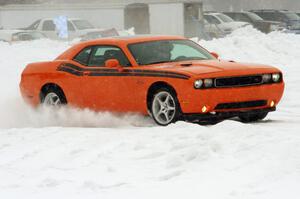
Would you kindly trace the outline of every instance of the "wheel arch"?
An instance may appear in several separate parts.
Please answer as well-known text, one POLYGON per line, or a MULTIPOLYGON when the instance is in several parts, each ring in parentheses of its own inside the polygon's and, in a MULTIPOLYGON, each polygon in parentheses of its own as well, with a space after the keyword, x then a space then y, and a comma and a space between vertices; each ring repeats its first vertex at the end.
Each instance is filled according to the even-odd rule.
POLYGON ((170 84, 164 81, 160 81, 152 83, 150 87, 148 88, 147 93, 147 97, 146 101, 147 103, 147 107, 148 111, 150 110, 151 106, 151 102, 152 98, 155 93, 155 91, 156 91, 161 88, 166 88, 170 89, 177 97, 177 93, 174 87, 170 84))
POLYGON ((43 85, 40 90, 39 97, 39 98, 42 103, 43 98, 44 98, 46 93, 50 88, 61 91, 65 98, 66 100, 66 96, 62 88, 62 87, 55 83, 47 83, 43 85))

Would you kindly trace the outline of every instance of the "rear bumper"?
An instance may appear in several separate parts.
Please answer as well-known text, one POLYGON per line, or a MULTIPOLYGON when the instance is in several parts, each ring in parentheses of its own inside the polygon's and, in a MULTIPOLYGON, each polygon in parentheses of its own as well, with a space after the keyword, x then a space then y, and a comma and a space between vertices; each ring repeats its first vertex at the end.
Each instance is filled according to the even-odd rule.
POLYGON ((245 111, 236 111, 220 112, 210 113, 202 114, 198 113, 192 114, 183 114, 181 119, 187 121, 218 121, 233 118, 245 113, 254 114, 265 113, 272 112, 276 110, 276 106, 271 108, 257 109, 245 111))

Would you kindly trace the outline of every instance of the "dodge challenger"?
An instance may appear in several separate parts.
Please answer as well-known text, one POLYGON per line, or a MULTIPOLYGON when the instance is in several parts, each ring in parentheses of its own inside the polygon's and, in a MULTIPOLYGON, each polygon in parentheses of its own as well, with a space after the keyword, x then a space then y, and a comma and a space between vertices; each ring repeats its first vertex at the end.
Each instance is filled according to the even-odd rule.
POLYGON ((52 61, 27 64, 22 74, 20 85, 21 94, 26 101, 35 107, 41 104, 55 107, 65 105, 81 108, 88 108, 95 111, 108 111, 118 113, 137 113, 151 116, 156 123, 164 126, 179 120, 195 122, 214 123, 237 116, 243 122, 253 122, 264 119, 268 113, 275 110, 283 94, 284 84, 282 72, 274 67, 257 64, 247 64, 221 60, 216 53, 211 53, 196 43, 181 36, 132 36, 128 37, 116 37, 100 39, 78 43, 67 50, 52 61))

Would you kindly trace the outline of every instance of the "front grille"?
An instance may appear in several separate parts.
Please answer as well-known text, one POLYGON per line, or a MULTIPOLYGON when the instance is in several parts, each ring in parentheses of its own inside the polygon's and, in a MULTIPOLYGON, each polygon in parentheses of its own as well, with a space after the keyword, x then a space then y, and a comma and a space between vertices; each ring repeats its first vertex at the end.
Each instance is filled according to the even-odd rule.
POLYGON ((224 103, 218 104, 215 108, 216 110, 225 109, 232 109, 249 108, 265 106, 267 105, 267 101, 265 100, 258 100, 256 101, 248 101, 244 102, 230 103, 224 103))
POLYGON ((215 87, 233 87, 248 86, 261 84, 263 83, 262 76, 263 75, 255 75, 251 76, 245 76, 233 77, 219 78, 215 79, 215 87))

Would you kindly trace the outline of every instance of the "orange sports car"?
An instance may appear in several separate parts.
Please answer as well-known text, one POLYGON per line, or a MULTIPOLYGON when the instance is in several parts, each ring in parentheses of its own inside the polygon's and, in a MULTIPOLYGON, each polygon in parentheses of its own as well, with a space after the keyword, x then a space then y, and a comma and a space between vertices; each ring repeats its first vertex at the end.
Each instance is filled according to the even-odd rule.
POLYGON ((245 64, 219 60, 217 53, 210 53, 196 43, 183 37, 177 36, 134 36, 130 37, 124 37, 106 38, 79 43, 69 49, 52 61, 29 64, 22 73, 20 87, 23 98, 31 104, 35 106, 42 104, 57 106, 65 104, 81 108, 87 108, 97 111, 103 111, 149 114, 158 125, 166 125, 180 120, 204 123, 215 123, 233 117, 239 117, 242 122, 251 122, 264 119, 270 111, 274 111, 283 94, 284 84, 281 71, 273 67, 255 64, 245 64))

